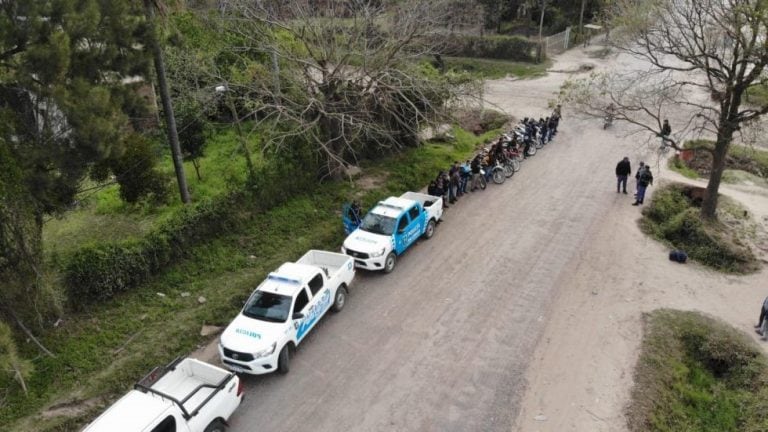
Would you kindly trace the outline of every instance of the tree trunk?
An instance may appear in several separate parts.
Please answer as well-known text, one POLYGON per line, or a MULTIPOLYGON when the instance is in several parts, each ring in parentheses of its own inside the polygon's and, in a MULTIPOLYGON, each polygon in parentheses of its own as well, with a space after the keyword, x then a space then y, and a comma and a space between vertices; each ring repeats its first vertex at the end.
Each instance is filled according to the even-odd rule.
POLYGON ((539 26, 539 36, 538 34, 539 42, 539 47, 537 53, 537 62, 541 62, 543 60, 545 53, 544 54, 543 33, 543 23, 545 12, 546 0, 541 0, 541 10, 539 26))
POLYGON ((255 178, 255 171, 250 152, 247 145, 247 141, 243 132, 240 119, 235 106, 229 94, 229 90, 228 90, 226 102, 231 114, 240 143, 245 158, 249 176, 251 178, 255 178))
POLYGON ((723 172, 724 172, 727 155, 734 131, 729 129, 721 133, 716 142, 713 152, 713 160, 711 172, 707 186, 707 193, 705 198, 702 203, 701 216, 706 219, 712 220, 716 220, 716 211, 718 204, 718 194, 723 172))
POLYGON ((144 0, 148 21, 151 27, 150 33, 150 44, 153 55, 157 78, 164 114, 166 121, 166 129, 171 150, 173 162, 180 194, 181 200, 185 205, 191 201, 185 176, 176 124, 169 88, 166 77, 165 68, 162 50, 157 39, 156 31, 154 25, 154 9, 151 0, 144 0))
POLYGON ((198 159, 196 158, 192 160, 193 168, 194 166, 195 170, 198 181, 202 181, 202 179, 200 173, 200 164, 198 159))
POLYGON ((586 4, 586 0, 582 0, 581 5, 579 23, 579 33, 582 38, 586 37, 585 36, 584 34, 584 30, 583 21, 585 8, 586 4))

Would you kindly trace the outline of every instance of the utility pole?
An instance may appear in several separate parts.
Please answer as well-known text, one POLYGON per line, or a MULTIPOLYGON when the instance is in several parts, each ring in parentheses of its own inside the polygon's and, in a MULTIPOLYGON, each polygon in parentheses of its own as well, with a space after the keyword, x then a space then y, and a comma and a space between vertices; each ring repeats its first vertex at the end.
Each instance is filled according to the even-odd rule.
POLYGON ((539 28, 539 40, 538 61, 540 63, 543 59, 543 52, 544 48, 543 39, 543 23, 545 11, 546 4, 546 0, 541 0, 541 10, 539 28))
POLYGON ((147 17, 150 27, 150 33, 149 40, 153 54, 158 86, 160 93, 166 124, 166 129, 181 199, 184 204, 188 204, 191 201, 184 170, 174 112, 173 108, 166 76, 162 49, 158 40, 156 31, 154 7, 151 0, 144 0, 147 17))

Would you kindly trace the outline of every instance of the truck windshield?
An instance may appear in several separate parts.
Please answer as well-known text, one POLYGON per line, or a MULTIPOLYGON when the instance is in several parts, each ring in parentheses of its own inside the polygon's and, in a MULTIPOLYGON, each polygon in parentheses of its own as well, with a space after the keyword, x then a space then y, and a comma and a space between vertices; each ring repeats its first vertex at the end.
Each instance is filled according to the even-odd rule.
POLYGON ((251 297, 246 304, 243 310, 243 314, 250 318, 273 322, 285 322, 288 318, 292 301, 292 297, 257 290, 251 297))
POLYGON ((376 234, 387 235, 392 235, 396 224, 396 219, 389 217, 373 213, 368 213, 362 221, 360 227, 362 230, 376 234))

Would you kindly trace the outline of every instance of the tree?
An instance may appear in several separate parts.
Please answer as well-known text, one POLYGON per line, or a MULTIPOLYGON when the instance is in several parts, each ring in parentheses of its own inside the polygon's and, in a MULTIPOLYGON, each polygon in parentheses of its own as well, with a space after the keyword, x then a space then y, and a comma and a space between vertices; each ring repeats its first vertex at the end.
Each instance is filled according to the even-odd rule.
POLYGON ((768 63, 768 2, 760 0, 657 0, 650 2, 639 2, 632 0, 614 0, 611 12, 613 28, 621 29, 620 37, 612 41, 621 51, 645 61, 648 67, 640 71, 598 74, 586 80, 570 83, 566 92, 570 100, 578 102, 586 112, 601 116, 609 102, 616 106, 615 120, 625 121, 655 135, 660 135, 663 119, 674 114, 674 133, 666 143, 680 151, 682 138, 715 137, 713 148, 700 147, 696 151, 707 151, 712 153, 712 167, 701 211, 702 218, 715 219, 718 202, 718 192, 729 149, 736 135, 768 111, 768 106, 744 106, 744 97, 750 87, 768 85, 765 68, 768 63))
POLYGON ((179 134, 182 151, 185 159, 191 161, 195 169, 198 180, 202 180, 200 173, 199 159, 204 156, 206 140, 205 133, 205 125, 203 121, 196 117, 187 118, 182 121, 183 126, 179 134))
POLYGON ((323 174, 337 178, 343 175, 347 161, 361 151, 379 151, 417 145, 420 127, 447 113, 447 102, 458 103, 480 93, 476 83, 453 74, 441 75, 420 59, 440 52, 432 34, 445 20, 445 2, 438 0, 422 0, 407 2, 388 2, 381 6, 372 1, 360 0, 353 2, 333 0, 311 7, 301 0, 273 3, 232 0, 230 12, 223 16, 224 27, 239 34, 241 44, 228 47, 230 54, 246 55, 275 52, 283 65, 280 69, 282 84, 280 98, 275 97, 268 68, 254 66, 227 83, 232 95, 240 95, 239 105, 250 109, 248 116, 259 120, 259 124, 271 127, 266 145, 280 147, 299 133, 310 140, 324 161, 323 174))
POLYGON ((93 164, 121 153, 119 136, 129 126, 124 106, 135 101, 130 89, 120 82, 125 78, 143 74, 148 64, 140 47, 144 29, 139 12, 130 0, 50 0, 25 2, 13 1, 0 2, 0 192, 0 318, 13 313, 27 319, 47 312, 54 301, 43 297, 40 290, 41 234, 44 215, 63 213, 73 202, 81 181, 93 164))

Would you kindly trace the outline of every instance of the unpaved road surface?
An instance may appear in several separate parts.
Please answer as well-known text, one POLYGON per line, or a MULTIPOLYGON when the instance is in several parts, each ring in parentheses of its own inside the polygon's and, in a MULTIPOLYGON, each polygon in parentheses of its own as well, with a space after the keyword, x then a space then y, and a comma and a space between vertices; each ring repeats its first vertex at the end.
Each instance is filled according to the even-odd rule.
MULTIPOLYGON (((560 134, 505 184, 466 196, 448 210, 434 237, 411 248, 391 275, 359 273, 343 312, 325 317, 292 358, 290 374, 245 377, 246 399, 231 421, 233 431, 527 431, 619 431, 625 428, 622 412, 631 384, 631 373, 641 335, 640 312, 662 306, 698 308, 745 326, 751 322, 764 293, 758 289, 765 276, 742 278, 715 275, 694 265, 682 266, 668 263, 664 247, 644 237, 636 227, 639 210, 631 205, 631 195, 615 194, 613 170, 620 157, 648 158, 648 148, 613 130, 603 131, 599 121, 578 118, 566 108, 560 134)), ((489 83, 487 94, 490 101, 517 117, 548 114, 547 101, 553 98, 567 74, 553 73, 544 78, 527 81, 500 80, 489 83)), ((569 71, 582 62, 617 65, 617 60, 591 60, 578 50, 565 53, 552 68, 569 71)))
MULTIPOLYGON (((583 134, 596 126, 569 118, 566 111, 559 136, 524 165, 522 170, 501 186, 489 185, 488 189, 463 197, 448 210, 433 239, 421 242, 401 258, 392 275, 359 273, 345 309, 340 314, 328 316, 302 345, 292 360, 292 371, 286 376, 247 377, 247 398, 232 420, 233 431, 510 431, 516 419, 525 382, 523 377, 563 281, 568 280, 572 261, 581 255, 596 224, 612 206, 615 196, 605 194, 606 182, 596 180, 595 173, 613 170, 618 151, 589 152, 585 149, 611 145, 609 134, 599 134, 586 144, 583 134)), ((498 81, 513 97, 520 110, 508 110, 517 117, 548 114, 547 100, 554 97, 562 77, 533 81, 498 81)), ((510 108, 511 99, 494 101, 510 108)))

